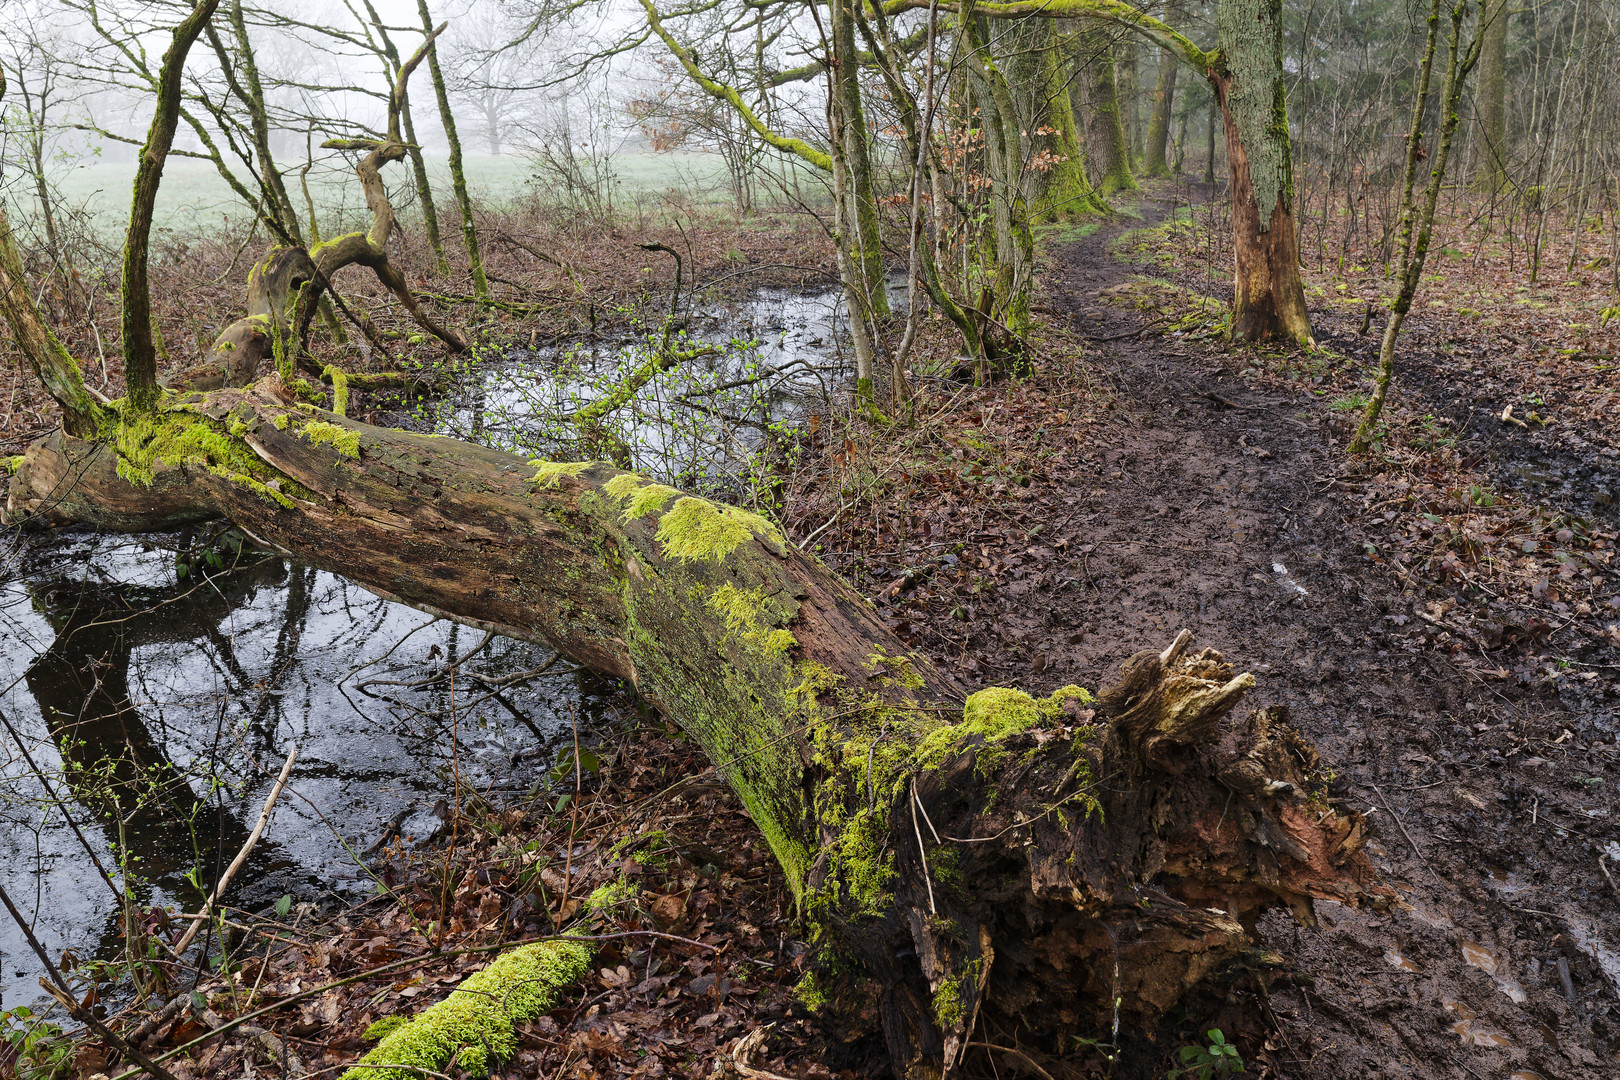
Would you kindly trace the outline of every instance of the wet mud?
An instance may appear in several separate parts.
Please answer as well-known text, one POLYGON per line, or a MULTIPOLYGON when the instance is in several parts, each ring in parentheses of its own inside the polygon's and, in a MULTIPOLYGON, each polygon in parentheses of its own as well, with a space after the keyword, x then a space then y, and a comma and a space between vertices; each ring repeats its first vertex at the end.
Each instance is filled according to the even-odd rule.
MULTIPOLYGON (((1096 295, 1132 272, 1108 251, 1117 228, 1059 247, 1047 295, 1093 343, 1092 357, 1113 384, 1117 403, 1088 460, 1065 482, 1084 504, 1061 537, 1084 556, 1079 574, 1016 600, 1016 612, 1045 611, 1040 684, 1098 683, 1136 649, 1159 646, 1184 625, 1261 680, 1256 700, 1280 703, 1338 772, 1337 794, 1370 817, 1373 860, 1403 902, 1387 914, 1318 903, 1319 928, 1301 928, 1277 912, 1262 922, 1263 944, 1281 955, 1287 974, 1227 1011, 1249 1057, 1283 1076, 1331 1080, 1371 1077, 1596 1078, 1620 1075, 1620 839, 1616 726, 1620 686, 1601 678, 1573 697, 1546 685, 1492 680, 1399 632, 1387 616, 1414 606, 1400 581, 1366 558, 1335 479, 1349 469, 1343 445, 1311 397, 1247 384, 1224 348, 1167 338, 1133 339, 1143 316, 1105 304, 1096 295)), ((1512 442, 1463 383, 1438 378, 1417 353, 1402 388, 1453 414, 1504 485, 1613 520, 1615 461, 1577 436, 1512 442)), ((1318 327, 1337 338, 1353 334, 1324 316, 1318 327)), ((1597 659, 1620 665, 1613 647, 1597 659)))

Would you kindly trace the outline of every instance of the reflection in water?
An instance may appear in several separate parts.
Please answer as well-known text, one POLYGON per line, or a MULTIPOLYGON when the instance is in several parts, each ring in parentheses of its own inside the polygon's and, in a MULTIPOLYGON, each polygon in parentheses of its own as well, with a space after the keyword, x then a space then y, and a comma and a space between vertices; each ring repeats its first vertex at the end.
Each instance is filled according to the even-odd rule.
MULTIPOLYGON (((517 351, 463 368, 461 390, 421 411, 397 416, 398 421, 517 452, 564 460, 610 456, 660 481, 737 498, 737 480, 748 473, 768 431, 824 411, 849 390, 853 380, 852 360, 840 345, 847 327, 841 290, 813 292, 763 288, 738 303, 702 303, 684 317, 669 347, 682 358, 645 383, 635 377, 664 354, 662 324, 648 325, 629 340, 550 346, 527 352, 517 351), (573 419, 587 403, 613 398, 618 387, 637 387, 584 433, 573 419)), ((889 284, 897 311, 903 312, 906 294, 903 275, 889 284)))
MULTIPOLYGON (((238 849, 288 749, 297 745, 300 757, 268 831, 233 886, 234 903, 263 903, 287 891, 310 901, 369 891, 372 882, 345 849, 364 850, 397 813, 426 810, 447 789, 452 717, 458 733, 463 780, 492 795, 530 788, 568 732, 570 702, 586 728, 615 700, 613 685, 585 674, 552 673, 494 699, 469 708, 464 693, 453 702, 444 686, 392 687, 389 702, 356 693, 351 674, 410 682, 477 644, 480 635, 383 600, 334 576, 279 559, 246 557, 241 568, 206 578, 176 578, 173 552, 145 539, 68 535, 12 541, 0 583, 0 705, 59 794, 74 800, 67 809, 117 880, 121 863, 140 902, 198 904, 200 897, 185 875, 194 869, 209 884, 238 849)), ((114 958, 119 953, 116 904, 92 863, 6 735, 0 734, 0 881, 30 916, 48 951, 114 958)), ((0 924, 0 991, 7 1006, 38 1000, 37 967, 15 927, 0 924)), ((496 676, 538 667, 550 656, 540 647, 496 638, 469 666, 496 676)))

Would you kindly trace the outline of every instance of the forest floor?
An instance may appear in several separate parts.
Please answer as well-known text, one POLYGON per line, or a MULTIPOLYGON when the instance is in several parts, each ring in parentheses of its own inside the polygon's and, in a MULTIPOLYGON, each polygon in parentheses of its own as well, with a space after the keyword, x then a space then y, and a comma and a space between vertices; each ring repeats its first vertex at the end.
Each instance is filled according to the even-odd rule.
MULTIPOLYGON (((1358 332, 1368 280, 1311 282, 1318 350, 1238 349, 1215 340, 1193 294, 1218 292, 1196 258, 1197 237, 1165 188, 1142 198, 1139 218, 1049 235, 1044 324, 1034 337, 1034 375, 976 389, 932 381, 905 431, 872 431, 832 418, 811 426, 787 486, 787 527, 871 598, 896 632, 970 685, 1106 686, 1129 654, 1166 645, 1183 626, 1260 679, 1256 702, 1281 705, 1339 775, 1335 794, 1368 816, 1375 864, 1404 901, 1386 914, 1318 903, 1316 929, 1276 913, 1262 921, 1264 944, 1283 959, 1285 975, 1170 1019, 1152 1040, 1131 1040, 1112 1076, 1163 1076, 1178 1050, 1217 1026, 1240 1047, 1252 1075, 1334 1080, 1365 1077, 1596 1080, 1620 1070, 1620 746, 1620 567, 1608 564, 1620 525, 1611 374, 1595 371, 1559 399, 1542 357, 1477 338, 1479 318, 1426 308, 1403 341, 1401 379, 1379 447, 1362 461, 1345 455, 1347 403, 1365 389, 1378 339, 1358 332), (1546 423, 1520 427, 1498 417, 1534 375, 1546 423)), ((214 1012, 228 1017, 248 1000, 303 998, 175 1067, 178 1078, 241 1075, 246 1056, 289 1074, 288 1053, 315 1070, 355 1060, 371 1022, 436 998, 483 957, 455 949, 546 933, 600 885, 626 879, 636 888, 591 919, 603 950, 581 993, 525 1030, 508 1077, 706 1076, 749 1033, 769 1024, 764 1066, 788 1075, 863 1077, 861 1047, 844 1047, 790 996, 805 959, 781 882, 748 819, 689 744, 629 714, 580 794, 518 811, 469 810, 452 859, 405 856, 383 874, 403 903, 375 902, 340 916, 205 989, 214 1012), (338 987, 329 984, 407 957, 437 933, 450 951, 338 987)), ((1027 1043, 1028 1057, 970 1058, 971 1075, 1089 1077, 1110 1073, 1091 1050, 1050 1058, 1027 1043)), ((1514 307, 1520 341, 1546 340, 1572 320, 1514 307)), ((207 1016, 164 1026, 153 1045, 172 1046, 201 1032, 207 1016)), ((985 1041, 1018 1046, 1020 1032, 985 1032, 985 1041)))

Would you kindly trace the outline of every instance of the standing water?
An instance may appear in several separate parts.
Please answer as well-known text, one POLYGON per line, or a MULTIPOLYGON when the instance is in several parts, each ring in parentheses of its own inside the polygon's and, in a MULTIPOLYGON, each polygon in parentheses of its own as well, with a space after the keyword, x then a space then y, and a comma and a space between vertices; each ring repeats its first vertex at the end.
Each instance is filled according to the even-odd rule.
MULTIPOLYGON (((493 802, 534 785, 570 732, 570 710, 588 730, 615 700, 613 684, 560 663, 498 701, 476 685, 389 685, 422 681, 480 644, 483 634, 381 599, 333 575, 278 558, 244 553, 236 570, 180 572, 172 536, 132 538, 83 533, 13 542, 0 589, 0 711, 9 725, 0 738, 0 880, 54 961, 69 949, 79 961, 118 959, 121 935, 119 904, 95 862, 142 906, 175 904, 193 910, 244 842, 289 751, 299 754, 269 828, 240 873, 229 901, 250 906, 290 893, 297 901, 352 901, 375 890, 361 856, 400 814, 403 835, 421 839, 439 825, 433 805, 452 793, 451 748, 454 728, 463 790, 484 791, 493 802)), ((40 1000, 40 965, 17 927, 0 920, 4 1001, 8 1007, 40 1000)), ((495 678, 538 668, 552 657, 540 647, 497 637, 463 667, 495 678)))
MULTIPOLYGON (((398 822, 401 836, 420 843, 440 825, 434 806, 453 792, 452 745, 464 789, 475 788, 496 802, 541 783, 570 735, 570 715, 588 733, 622 700, 614 683, 559 663, 499 696, 442 678, 446 662, 478 650, 463 667, 497 680, 556 660, 542 647, 484 635, 377 597, 342 578, 285 559, 223 551, 229 570, 180 551, 191 541, 175 536, 122 537, 70 532, 0 541, 0 877, 52 959, 117 961, 122 947, 119 901, 96 864, 139 905, 195 909, 245 840, 289 751, 299 755, 266 833, 237 877, 226 902, 254 908, 290 893, 295 900, 346 904, 375 891, 364 856, 398 822)), ((641 387, 604 425, 640 470, 666 481, 725 489, 746 474, 767 430, 827 406, 850 381, 838 344, 843 323, 839 294, 763 289, 737 305, 708 304, 685 314, 675 346, 691 354, 641 387)), ((511 354, 468 370, 459 391, 400 421, 515 451, 563 457, 581 449, 573 413, 618 385, 663 337, 660 326, 635 342, 511 354)), ((42 1001, 41 967, 18 928, 0 919, 0 1001, 7 1007, 42 1001)))

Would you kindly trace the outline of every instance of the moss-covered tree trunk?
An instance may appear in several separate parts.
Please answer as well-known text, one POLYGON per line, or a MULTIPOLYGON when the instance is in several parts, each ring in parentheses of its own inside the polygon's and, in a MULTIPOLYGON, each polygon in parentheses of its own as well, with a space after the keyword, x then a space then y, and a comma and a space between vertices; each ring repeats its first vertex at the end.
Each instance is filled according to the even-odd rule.
POLYGON ((1235 255, 1231 334, 1237 340, 1285 339, 1303 343, 1313 341, 1299 267, 1297 236, 1292 209, 1294 193, 1281 45, 1281 0, 1218 0, 1219 61, 1210 74, 1224 118, 1235 255))
POLYGON ((844 155, 850 183, 845 197, 849 200, 851 233, 845 241, 867 294, 867 306, 873 319, 888 319, 890 309, 884 276, 880 228, 873 178, 872 155, 859 78, 860 66, 855 40, 856 22, 852 0, 830 0, 829 13, 833 52, 832 84, 838 101, 844 155))
POLYGON ((1120 686, 1096 700, 1074 687, 1040 700, 1010 688, 964 696, 952 681, 890 634, 863 600, 759 518, 600 464, 541 464, 471 445, 360 424, 295 400, 273 375, 251 387, 174 397, 155 421, 124 418, 99 442, 57 433, 33 445, 9 492, 6 521, 149 531, 214 518, 395 600, 548 646, 630 685, 702 745, 768 840, 826 962, 805 990, 856 1016, 872 1004, 897 1064, 957 1059, 980 1012, 1015 1030, 1039 1011, 1041 1041, 1094 1032, 1117 998, 1128 1022, 1149 1021, 1250 946, 1245 929, 1263 908, 1284 903, 1308 919, 1310 896, 1358 900, 1369 880, 1358 818, 1329 810, 1308 755, 1273 711, 1227 719, 1252 682, 1209 652, 1186 656, 1185 642, 1133 659, 1120 686))
POLYGON ((1118 191, 1134 191, 1139 186, 1131 173, 1129 148, 1115 69, 1115 48, 1110 28, 1092 23, 1079 34, 1076 62, 1083 66, 1089 146, 1096 191, 1106 197, 1118 191))
POLYGON ((1167 154, 1177 78, 1180 62, 1179 57, 1169 50, 1161 50, 1153 103, 1154 107, 1147 130, 1143 169, 1148 176, 1169 176, 1171 171, 1167 154))
POLYGON ((1037 208, 1040 216, 1048 219, 1103 210, 1107 207, 1093 189, 1086 171, 1085 154, 1078 129, 1071 91, 1071 75, 1053 20, 1038 20, 1037 54, 1030 65, 1033 74, 1032 85, 1035 143, 1043 153, 1035 163, 1030 205, 1037 208))
MULTIPOLYGON (((481 255, 463 163, 462 148, 448 94, 448 88, 439 64, 437 49, 433 48, 428 55, 429 74, 433 85, 442 125, 448 144, 448 162, 461 223, 464 246, 467 255, 476 298, 482 303, 490 300, 489 286, 481 255)), ((427 0, 418 0, 418 9, 424 34, 436 35, 427 0)))
MULTIPOLYGON (((1209 650, 1189 655, 1186 631, 1164 650, 1139 653, 1100 699, 1072 686, 1041 698, 1003 687, 970 695, 895 637, 860 597, 761 518, 599 463, 541 463, 453 440, 369 426, 316 406, 278 344, 275 369, 252 385, 179 393, 156 388, 149 406, 88 396, 78 366, 33 307, 10 234, 0 216, 0 309, 64 416, 64 428, 32 444, 12 479, 3 516, 10 527, 84 524, 120 532, 168 529, 213 518, 396 601, 547 646, 628 686, 683 727, 738 795, 778 860, 817 950, 800 997, 883 1041, 898 1076, 949 1074, 959 1066, 980 1020, 1028 1045, 1059 1054, 1111 1022, 1149 1023, 1248 952, 1255 918, 1268 907, 1284 905, 1309 922, 1311 898, 1376 899, 1359 817, 1330 803, 1315 756, 1273 709, 1232 714, 1254 683, 1209 650)), ((405 83, 426 46, 398 74, 387 140, 371 143, 359 169, 374 227, 262 265, 285 273, 295 301, 330 250, 387 274, 385 244, 393 219, 377 168, 403 156, 398 119, 405 83)), ((333 405, 347 395, 334 378, 333 405)))

